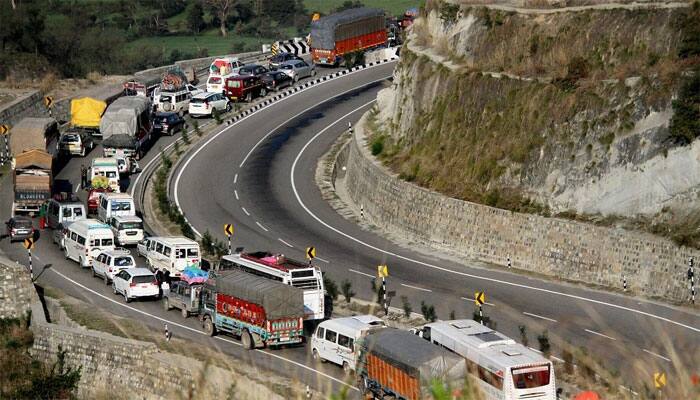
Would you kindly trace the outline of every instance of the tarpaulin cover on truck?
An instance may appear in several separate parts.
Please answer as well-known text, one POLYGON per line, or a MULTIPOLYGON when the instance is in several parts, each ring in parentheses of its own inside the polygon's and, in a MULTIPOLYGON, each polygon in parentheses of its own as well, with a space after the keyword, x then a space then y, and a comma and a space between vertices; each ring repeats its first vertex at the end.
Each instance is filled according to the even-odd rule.
POLYGON ((135 137, 125 134, 116 134, 111 136, 110 136, 102 141, 103 148, 131 149, 136 149, 138 143, 135 137))
POLYGON ((245 272, 237 270, 232 270, 214 274, 210 272, 210 278, 213 274, 213 280, 217 292, 238 298, 262 306, 265 310, 266 315, 269 320, 273 320, 285 318, 300 318, 304 316, 303 291, 298 288, 245 272))
POLYGON ((96 129, 99 128, 101 118, 107 106, 106 102, 87 97, 83 98, 75 99, 71 100, 71 125, 75 127, 92 128, 96 129))
MULTIPOLYGON (((10 130, 10 149, 14 157, 28 150, 36 149, 44 151, 49 151, 51 147, 51 143, 58 138, 58 125, 55 119, 51 118, 24 118, 10 130)), ((55 142, 53 147, 55 148, 55 142)))
POLYGON ((119 98, 109 105, 103 115, 100 122, 100 131, 104 139, 114 135, 128 135, 135 136, 139 129, 139 119, 142 113, 150 109, 151 105, 149 98, 139 96, 127 96, 119 98))
POLYGON ((30 168, 47 170, 51 170, 52 166, 52 156, 44 151, 37 149, 33 149, 17 155, 15 158, 15 169, 21 169, 30 168))
POLYGON ((184 89, 188 81, 186 76, 180 67, 173 67, 175 68, 168 69, 162 77, 161 80, 160 87, 161 91, 168 91, 170 92, 179 90, 184 89))
POLYGON ((420 379, 421 384, 428 384, 434 377, 444 382, 455 382, 466 378, 466 363, 463 358, 409 332, 390 328, 372 332, 362 341, 362 347, 367 351, 387 363, 404 371, 409 375, 420 379))
POLYGON ((368 8, 364 7, 351 9, 329 15, 321 18, 311 23, 311 47, 321 49, 331 50, 335 48, 336 41, 344 40, 349 38, 363 35, 385 29, 384 11, 380 9, 368 8), (340 27, 345 24, 348 27, 340 27))

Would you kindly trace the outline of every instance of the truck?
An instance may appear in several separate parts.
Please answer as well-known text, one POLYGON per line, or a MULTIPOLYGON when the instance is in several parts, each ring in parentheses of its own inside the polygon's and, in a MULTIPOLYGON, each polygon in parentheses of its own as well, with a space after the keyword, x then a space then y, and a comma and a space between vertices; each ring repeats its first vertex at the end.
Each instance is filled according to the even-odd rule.
POLYGON ((363 7, 346 10, 319 18, 311 23, 310 41, 312 60, 315 64, 336 66, 342 61, 344 56, 350 53, 359 52, 387 44, 386 18, 383 10, 363 7))
POLYGON ((83 131, 94 136, 101 134, 99 130, 101 118, 107 107, 106 102, 88 97, 84 97, 71 100, 71 118, 69 131, 83 131))
POLYGON ((240 337, 243 347, 249 349, 300 343, 303 341, 303 322, 304 312, 303 293, 300 289, 238 270, 217 272, 209 271, 209 276, 201 292, 200 318, 205 332, 211 337, 221 331, 240 337))
POLYGON ((100 122, 100 131, 103 137, 103 153, 105 157, 120 157, 140 159, 151 137, 152 124, 151 115, 151 103, 148 98, 140 96, 128 96, 119 98, 109 105, 103 115, 100 122))
POLYGON ((375 398, 383 399, 387 397, 414 400, 430 398, 430 386, 436 380, 454 390, 462 387, 467 377, 467 367, 465 359, 418 337, 408 331, 391 328, 387 328, 371 332, 357 343, 359 351, 356 374, 358 388, 364 396, 371 395, 375 398))
POLYGON ((51 198, 53 178, 52 171, 52 156, 45 151, 38 149, 32 149, 19 154, 14 157, 13 181, 14 187, 14 198, 12 210, 13 216, 17 213, 29 213, 38 212, 43 204, 51 198))

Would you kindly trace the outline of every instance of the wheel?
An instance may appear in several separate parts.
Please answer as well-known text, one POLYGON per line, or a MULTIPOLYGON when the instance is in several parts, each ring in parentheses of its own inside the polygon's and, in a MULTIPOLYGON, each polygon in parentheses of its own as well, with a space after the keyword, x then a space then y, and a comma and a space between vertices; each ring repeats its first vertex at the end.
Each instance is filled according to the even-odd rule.
POLYGON ((348 362, 343 362, 343 370, 347 375, 351 374, 352 371, 348 362))
POLYGON ((166 131, 166 135, 169 136, 173 136, 174 133, 172 128, 168 128, 166 131))
POLYGON ((92 271, 92 275, 93 277, 97 277, 97 274, 95 270, 94 265, 91 269, 92 271))
POLYGON ((169 300, 166 296, 164 299, 163 297, 163 307, 165 311, 169 311, 171 308, 170 303, 169 305, 169 300))
POLYGON ((181 314, 184 319, 188 318, 189 314, 189 313, 186 308, 182 308, 181 310, 181 314))
POLYGON ((364 377, 360 376, 357 380, 357 385, 356 385, 359 391, 362 395, 366 395, 368 391, 367 385, 366 381, 364 377))
POLYGON ((81 268, 85 266, 84 261, 83 263, 83 258, 81 257, 79 257, 79 264, 81 268))
POLYGON ((68 249, 64 247, 64 256, 67 261, 69 258, 68 249))
POLYGON ((209 317, 204 318, 204 327, 205 333, 209 336, 214 336, 216 333, 216 329, 213 323, 209 317))
POLYGON ((243 330, 242 334, 241 335, 241 341, 244 349, 249 350, 253 349, 253 340, 251 335, 248 330, 243 330))
POLYGON ((267 90, 264 88, 262 88, 260 92, 260 96, 263 97, 265 97, 267 94, 267 90))
POLYGON ((293 79, 294 83, 298 82, 299 78, 298 75, 294 75, 293 79))
POLYGON ((115 295, 119 294, 118 293, 117 288, 116 290, 116 286, 113 282, 112 287, 114 296, 115 295))
POLYGON ((316 75, 316 71, 314 68, 311 72, 311 77, 315 77, 316 75))
POLYGON ((103 276, 103 278, 105 285, 109 285, 109 279, 106 273, 103 276))
POLYGON ((219 113, 218 109, 214 108, 213 108, 211 112, 211 117, 215 119, 216 119, 219 114, 219 113))
POLYGON ((126 303, 130 303, 131 301, 131 300, 128 296, 126 291, 124 291, 123 295, 126 303))
POLYGON ((184 117, 184 110, 180 110, 178 113, 178 114, 180 117, 184 117))
POLYGON ((226 107, 226 112, 230 112, 232 108, 231 103, 229 102, 227 102, 226 107))
POLYGON ((312 357, 315 362, 318 362, 325 363, 325 360, 322 358, 320 356, 317 350, 317 349, 314 348, 312 351, 312 357))
POLYGON ((86 151, 85 147, 84 146, 81 150, 80 155, 80 157, 85 157, 86 151))

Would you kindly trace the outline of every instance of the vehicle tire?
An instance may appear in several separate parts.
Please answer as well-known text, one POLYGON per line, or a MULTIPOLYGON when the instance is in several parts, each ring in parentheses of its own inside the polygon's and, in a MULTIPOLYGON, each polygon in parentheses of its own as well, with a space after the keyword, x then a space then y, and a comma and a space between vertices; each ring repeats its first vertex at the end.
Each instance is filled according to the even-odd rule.
POLYGON ((204 329, 205 333, 209 336, 214 336, 216 333, 216 329, 210 317, 205 317, 204 322, 204 329))
POLYGON ((185 112, 183 111, 185 110, 180 110, 178 113, 178 114, 181 118, 184 117, 185 112))
POLYGON ((165 133, 168 136, 172 136, 173 134, 173 132, 172 128, 168 128, 165 133))
POLYGON ((105 285, 109 285, 109 279, 107 275, 106 276, 106 272, 103 276, 103 278, 105 285))
POLYGON ((342 367, 344 372, 346 375, 350 375, 352 372, 352 368, 351 370, 350 366, 348 362, 343 362, 343 363, 342 367))
POLYGON ((311 72, 311 77, 315 77, 316 75, 316 71, 314 68, 311 72))
POLYGON ((64 256, 67 261, 69 258, 69 256, 67 248, 64 247, 64 256))
POLYGON ((227 102, 226 107, 226 112, 230 112, 232 109, 231 103, 229 102, 227 102))
POLYGON ((294 83, 297 83, 299 79, 298 75, 295 74, 293 80, 294 83))
POLYGON ((118 292, 116 288, 116 286, 113 282, 112 286, 113 294, 116 295, 118 294, 118 292))
POLYGON ((267 90, 264 88, 262 88, 260 92, 260 96, 263 97, 265 97, 267 94, 267 90))
POLYGON ((212 118, 216 119, 219 114, 219 110, 215 108, 214 107, 211 111, 211 118, 212 118))
POLYGON ((357 380, 357 385, 356 385, 360 393, 364 396, 368 393, 368 390, 366 382, 364 377, 360 376, 359 376, 357 380))
POLYGON ((250 93, 246 94, 246 97, 245 95, 244 101, 248 103, 252 102, 252 93, 249 92, 250 93))
POLYGON ((181 314, 184 319, 187 319, 189 317, 189 313, 186 308, 182 308, 181 310, 181 314))
POLYGON ((316 362, 325 363, 325 361, 324 359, 320 357, 320 355, 317 350, 318 349, 312 349, 312 359, 316 362))
POLYGON ((79 257, 79 260, 78 260, 80 268, 83 268, 84 267, 83 258, 81 257, 79 257))
POLYGON ((91 269, 92 271, 92 275, 93 277, 97 277, 97 274, 95 270, 94 265, 91 269))
POLYGON ((171 310, 171 307, 169 303, 169 299, 166 297, 164 298, 163 299, 163 307, 165 311, 167 311, 171 310))
POLYGON ((86 153, 86 149, 84 146, 81 150, 80 155, 80 157, 85 157, 86 153))
POLYGON ((124 291, 123 295, 126 303, 130 303, 131 301, 131 300, 128 296, 126 291, 124 291))
POLYGON ((242 334, 241 335, 241 342, 244 349, 249 350, 253 349, 253 340, 251 335, 248 330, 243 330, 242 334))

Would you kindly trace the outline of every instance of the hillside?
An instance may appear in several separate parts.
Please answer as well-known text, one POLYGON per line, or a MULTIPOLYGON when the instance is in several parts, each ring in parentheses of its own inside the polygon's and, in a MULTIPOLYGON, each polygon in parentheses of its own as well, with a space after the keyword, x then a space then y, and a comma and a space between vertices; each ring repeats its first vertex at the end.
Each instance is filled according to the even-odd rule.
MULTIPOLYGON (((428 1, 422 17, 415 23, 394 76, 394 85, 378 95, 378 114, 373 118, 372 152, 403 178, 453 197, 519 211, 631 217, 655 215, 694 205, 700 178, 695 172, 700 148, 693 140, 697 135, 697 127, 669 130, 674 111, 671 103, 682 87, 688 87, 692 98, 696 92, 690 72, 697 63, 699 9, 686 3, 646 4, 639 6, 607 6, 555 9, 524 9, 428 1)), ((687 122, 677 115, 676 129, 687 122)))

